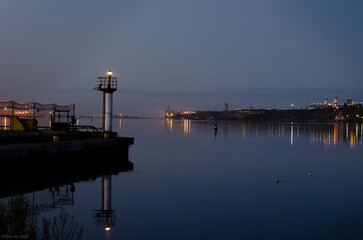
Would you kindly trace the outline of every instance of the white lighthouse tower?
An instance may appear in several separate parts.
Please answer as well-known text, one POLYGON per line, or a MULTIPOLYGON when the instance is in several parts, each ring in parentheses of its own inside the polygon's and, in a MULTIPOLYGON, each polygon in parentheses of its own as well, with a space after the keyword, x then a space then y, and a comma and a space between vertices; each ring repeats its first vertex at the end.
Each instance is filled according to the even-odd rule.
POLYGON ((106 133, 111 133, 112 131, 112 120, 113 112, 112 114, 113 100, 113 94, 117 89, 117 79, 116 77, 112 77, 112 71, 108 69, 107 76, 108 77, 98 77, 98 85, 97 90, 102 91, 103 93, 103 125, 102 127, 106 133))

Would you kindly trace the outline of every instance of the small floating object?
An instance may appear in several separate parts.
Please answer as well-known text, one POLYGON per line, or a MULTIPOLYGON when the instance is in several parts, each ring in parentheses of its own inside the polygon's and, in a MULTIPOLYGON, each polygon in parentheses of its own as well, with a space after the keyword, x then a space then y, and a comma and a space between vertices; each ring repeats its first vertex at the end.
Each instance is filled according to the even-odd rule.
POLYGON ((217 130, 217 124, 214 125, 214 130, 217 130))
POLYGON ((276 177, 274 181, 275 183, 279 183, 279 181, 276 177))
POLYGON ((310 171, 308 175, 311 177, 312 177, 312 173, 310 171))

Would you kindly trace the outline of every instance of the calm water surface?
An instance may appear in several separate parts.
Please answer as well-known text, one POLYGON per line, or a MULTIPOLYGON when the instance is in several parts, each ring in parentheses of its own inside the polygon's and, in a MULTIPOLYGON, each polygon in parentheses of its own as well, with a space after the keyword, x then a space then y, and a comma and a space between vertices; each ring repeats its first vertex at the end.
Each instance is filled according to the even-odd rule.
MULTIPOLYGON (((135 144, 130 147, 129 159, 134 165, 134 170, 101 177, 88 181, 74 183, 74 192, 70 193, 70 185, 59 186, 28 194, 37 205, 41 207, 40 216, 53 216, 59 213, 61 206, 75 218, 84 228, 84 239, 363 239, 363 161, 362 157, 363 143, 363 125, 359 124, 348 125, 302 124, 260 124, 225 122, 218 122, 218 132, 213 131, 214 122, 161 120, 124 119, 126 120, 114 120, 114 129, 122 136, 135 137, 135 144), (113 211, 107 216, 97 213, 106 206, 113 211), (275 178, 279 179, 279 183, 275 183, 275 178), (109 226, 109 231, 104 230, 109 226)), ((107 164, 108 160, 100 159, 99 164, 107 164)), ((83 124, 90 124, 89 119, 83 119, 83 124)), ((117 161, 116 157, 110 161, 117 161)))

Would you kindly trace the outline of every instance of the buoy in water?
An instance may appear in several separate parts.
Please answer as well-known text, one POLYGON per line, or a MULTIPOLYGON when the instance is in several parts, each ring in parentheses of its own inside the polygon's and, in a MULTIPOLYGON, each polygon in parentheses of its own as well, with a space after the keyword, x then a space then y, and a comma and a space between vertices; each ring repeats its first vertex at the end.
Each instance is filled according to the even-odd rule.
POLYGON ((312 177, 312 173, 309 172, 308 176, 309 175, 311 177, 312 177))
POLYGON ((277 178, 273 181, 275 181, 275 183, 279 183, 279 180, 277 178))
POLYGON ((217 124, 215 122, 214 129, 215 130, 217 130, 217 124))

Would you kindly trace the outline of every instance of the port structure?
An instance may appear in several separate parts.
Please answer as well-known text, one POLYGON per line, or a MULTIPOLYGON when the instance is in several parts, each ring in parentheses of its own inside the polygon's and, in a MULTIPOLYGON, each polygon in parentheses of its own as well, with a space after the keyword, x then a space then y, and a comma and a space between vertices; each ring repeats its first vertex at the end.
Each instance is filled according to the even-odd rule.
MULTIPOLYGON (((75 104, 61 106, 54 103, 50 104, 43 104, 35 102, 23 103, 18 103, 14 101, 9 101, 5 102, 0 102, 1 116, 10 117, 11 121, 10 130, 20 130, 14 128, 16 124, 17 118, 32 118, 34 122, 37 116, 39 116, 39 111, 50 111, 49 113, 51 117, 51 127, 56 128, 62 125, 68 125, 69 123, 70 114, 72 111, 72 119, 75 119, 75 104), (67 121, 65 124, 60 122, 61 116, 62 118, 61 113, 66 113, 67 121), (58 116, 58 121, 56 120, 58 116)), ((36 130, 36 127, 32 127, 31 130, 36 130)))
POLYGON ((108 77, 97 77, 98 80, 96 89, 103 92, 103 112, 102 117, 103 115, 102 127, 105 132, 112 132, 112 116, 113 98, 113 94, 117 89, 117 78, 112 76, 112 71, 108 69, 107 76, 108 77))

